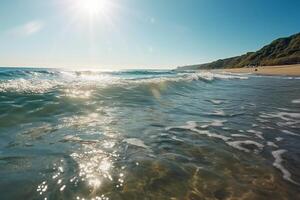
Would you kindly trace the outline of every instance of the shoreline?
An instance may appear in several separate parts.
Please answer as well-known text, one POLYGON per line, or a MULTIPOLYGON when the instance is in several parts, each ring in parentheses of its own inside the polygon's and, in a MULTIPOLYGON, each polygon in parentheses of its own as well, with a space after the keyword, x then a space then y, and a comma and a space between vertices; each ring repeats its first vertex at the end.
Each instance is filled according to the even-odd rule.
POLYGON ((223 72, 238 73, 248 73, 260 75, 266 75, 285 76, 300 76, 300 64, 296 64, 294 65, 287 65, 269 66, 264 66, 253 68, 240 68, 222 69, 217 70, 223 72), (254 70, 257 69, 257 71, 254 70))

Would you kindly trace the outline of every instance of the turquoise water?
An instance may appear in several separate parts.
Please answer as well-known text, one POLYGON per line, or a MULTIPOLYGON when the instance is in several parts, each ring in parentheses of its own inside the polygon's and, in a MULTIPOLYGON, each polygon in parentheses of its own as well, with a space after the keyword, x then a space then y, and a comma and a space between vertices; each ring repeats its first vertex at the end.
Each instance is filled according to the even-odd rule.
POLYGON ((274 77, 203 72, 148 71, 150 70, 108 72, 86 71, 71 71, 51 69, 0 68, 0 199, 86 199, 129 199, 181 200, 186 199, 196 200, 205 199, 300 199, 300 78, 286 77, 274 77))

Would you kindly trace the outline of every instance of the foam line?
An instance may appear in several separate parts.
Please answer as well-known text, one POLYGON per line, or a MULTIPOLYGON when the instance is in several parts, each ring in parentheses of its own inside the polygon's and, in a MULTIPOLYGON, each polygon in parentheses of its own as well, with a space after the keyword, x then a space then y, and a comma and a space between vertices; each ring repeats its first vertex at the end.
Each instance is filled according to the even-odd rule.
POLYGON ((300 185, 299 183, 293 180, 292 181, 291 174, 285 167, 284 167, 282 163, 283 163, 283 160, 282 155, 288 151, 286 150, 281 149, 279 150, 273 151, 272 154, 275 159, 274 164, 273 162, 273 166, 281 171, 283 175, 283 178, 288 181, 297 185, 300 185))

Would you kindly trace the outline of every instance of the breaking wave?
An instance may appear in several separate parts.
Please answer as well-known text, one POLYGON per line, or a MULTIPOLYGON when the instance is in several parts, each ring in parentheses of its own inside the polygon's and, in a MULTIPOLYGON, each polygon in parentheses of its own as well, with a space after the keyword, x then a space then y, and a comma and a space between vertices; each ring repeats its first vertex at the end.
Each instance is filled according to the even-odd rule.
POLYGON ((33 69, 29 70, 10 70, 8 69, 0 72, 0 92, 35 93, 44 93, 54 89, 66 87, 65 88, 79 87, 85 86, 102 88, 111 86, 114 87, 118 86, 123 87, 129 87, 148 84, 187 83, 185 82, 201 81, 208 82, 216 80, 239 79, 248 79, 248 76, 219 74, 210 72, 182 72, 178 73, 173 71, 148 71, 144 70, 138 71, 126 71, 108 72, 86 71, 69 71, 47 70, 37 70, 33 69))

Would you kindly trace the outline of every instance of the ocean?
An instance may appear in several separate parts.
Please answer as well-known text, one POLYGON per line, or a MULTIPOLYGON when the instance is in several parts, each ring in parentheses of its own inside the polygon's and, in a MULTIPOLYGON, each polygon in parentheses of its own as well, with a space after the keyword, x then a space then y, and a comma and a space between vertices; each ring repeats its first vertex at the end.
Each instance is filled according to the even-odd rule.
POLYGON ((36 199, 47 200, 53 199, 100 200, 174 200, 273 199, 300 199, 300 77, 262 76, 247 74, 161 70, 135 70, 104 72, 98 71, 71 71, 59 69, 0 68, 0 200, 36 199))

